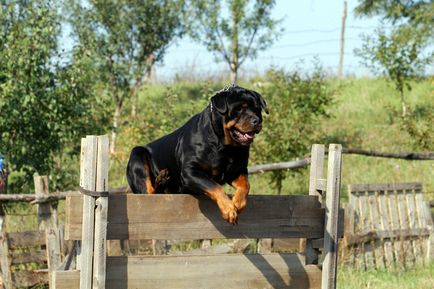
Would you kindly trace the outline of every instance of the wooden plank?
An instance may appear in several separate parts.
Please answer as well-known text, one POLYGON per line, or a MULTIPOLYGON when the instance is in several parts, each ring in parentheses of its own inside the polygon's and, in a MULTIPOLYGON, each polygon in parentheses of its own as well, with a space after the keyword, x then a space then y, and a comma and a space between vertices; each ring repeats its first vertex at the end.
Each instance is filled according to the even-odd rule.
MULTIPOLYGON (((372 230, 376 231, 381 230, 381 217, 379 211, 378 196, 378 192, 369 192, 368 197, 370 213, 370 225, 372 230)), ((372 245, 373 243, 374 250, 375 262, 376 268, 384 268, 385 264, 384 263, 384 256, 385 254, 383 246, 383 237, 378 240, 373 240, 372 245)))
POLYGON ((0 226, 0 271, 1 273, 3 286, 7 289, 12 288, 12 276, 10 268, 11 263, 11 259, 9 255, 9 247, 7 235, 3 230, 2 226, 0 226))
POLYGON ((42 246, 45 245, 45 231, 27 231, 23 232, 12 232, 7 234, 10 249, 14 249, 22 247, 42 246))
MULTIPOLYGON (((414 192, 412 191, 406 191, 405 195, 406 197, 408 207, 408 211, 409 229, 420 229, 418 218, 417 205, 416 207, 414 192)), ((423 255, 424 257, 423 248, 423 236, 418 236, 418 238, 411 240, 413 257, 415 264, 423 265, 423 255)))
MULTIPOLYGON (((95 234, 93 272, 93 289, 105 289, 106 271, 106 250, 107 246, 106 242, 107 236, 107 225, 108 203, 108 197, 100 197, 96 199, 95 222, 95 234)), ((98 136, 98 146, 96 184, 96 191, 107 191, 108 189, 109 154, 109 144, 108 135, 98 136)))
POLYGON ((321 199, 321 195, 317 190, 317 185, 319 181, 317 180, 322 179, 324 179, 324 162, 325 146, 320 144, 314 144, 313 146, 312 144, 311 159, 310 173, 309 184, 309 195, 317 196, 321 199))
MULTIPOLYGON (((138 195, 129 194, 125 195, 109 196, 107 239, 185 239, 254 238, 300 238, 304 237, 319 238, 323 237, 324 229, 324 211, 321 207, 316 196, 284 196, 252 195, 248 197, 248 205, 239 218, 238 225, 233 226, 223 220, 217 207, 207 196, 177 195, 138 195)), ((81 236, 81 217, 82 207, 80 197, 70 197, 66 210, 68 222, 65 228, 70 239, 80 240, 81 236)), ((343 211, 340 211, 341 225, 339 233, 343 235, 343 211)))
POLYGON ((16 288, 23 287, 33 287, 40 284, 48 284, 48 271, 40 270, 36 271, 17 271, 12 274, 12 279, 13 283, 16 288))
MULTIPOLYGON (((401 230, 399 219, 399 207, 397 201, 397 196, 395 191, 385 191, 385 195, 387 198, 388 207, 390 219, 389 230, 393 231, 397 230, 401 230)), ((399 266, 400 262, 404 263, 403 254, 402 256, 401 247, 402 243, 399 236, 391 236, 390 239, 392 243, 394 256, 395 266, 399 266)))
MULTIPOLYGON (((398 208, 400 223, 400 227, 405 230, 410 229, 409 224, 409 214, 406 196, 403 191, 397 191, 397 196, 398 208)), ((400 248, 404 263, 403 263, 405 267, 412 267, 414 263, 414 258, 412 244, 411 240, 407 240, 403 237, 401 237, 401 248, 400 248)))
POLYGON ((13 252, 11 254, 11 260, 13 265, 29 263, 34 262, 39 263, 43 263, 47 262, 46 250, 37 250, 39 251, 27 252, 21 252, 17 253, 13 252))
MULTIPOLYGON (((310 175, 309 182, 309 196, 317 196, 320 202, 323 203, 322 196, 322 192, 326 190, 318 191, 318 185, 320 179, 323 180, 324 176, 324 164, 325 146, 320 144, 312 144, 311 157, 310 175)), ((307 238, 305 247, 306 264, 318 264, 319 256, 319 250, 313 247, 313 239, 307 238)))
POLYGON ((320 191, 325 192, 327 188, 327 183, 326 179, 317 179, 316 183, 316 187, 315 187, 317 191, 320 191))
POLYGON ((342 158, 341 160, 342 148, 340 144, 329 144, 329 152, 327 176, 327 189, 325 205, 326 211, 324 239, 324 260, 322 266, 322 289, 336 289, 337 260, 338 254, 338 241, 339 237, 338 232, 340 195, 341 173, 342 158))
POLYGON ((351 191, 352 193, 359 192, 367 192, 372 191, 370 192, 381 191, 391 191, 412 190, 419 190, 423 187, 421 183, 398 183, 396 184, 352 184, 351 187, 351 191))
MULTIPOLYGON (((204 256, 147 256, 107 257, 107 289, 148 288, 170 289, 195 288, 219 289, 224 288, 230 289, 235 288, 239 289, 256 288, 260 289, 283 288, 320 288, 321 272, 317 265, 303 265, 305 259, 297 254, 287 254, 245 255, 234 254, 230 255, 204 256)), ((78 274, 70 271, 68 273, 56 272, 56 289, 73 289, 72 284, 77 282, 78 274)))
MULTIPOLYGON (((387 204, 387 196, 382 190, 377 196, 378 200, 379 210, 381 221, 381 226, 380 226, 382 231, 391 231, 391 220, 388 209, 387 204)), ((384 251, 384 260, 386 268, 390 268, 394 263, 394 253, 392 241, 388 238, 382 238, 383 245, 384 251)))
POLYGON ((80 271, 76 270, 71 270, 67 271, 54 271, 53 274, 53 288, 60 289, 75 289, 79 288, 80 284, 80 271))
POLYGON ((419 217, 421 221, 423 227, 429 228, 430 230, 430 236, 426 239, 425 244, 426 247, 425 254, 427 262, 434 260, 434 226, 431 212, 430 205, 429 203, 423 200, 422 191, 417 191, 416 196, 416 203, 418 207, 418 211, 420 212, 420 216, 419 217))
MULTIPOLYGON (((51 210, 50 203, 46 202, 37 204, 38 210, 38 216, 39 230, 44 230, 52 227, 51 220, 51 210)), ((43 176, 35 175, 34 180, 35 192, 36 198, 44 198, 49 196, 48 183, 48 176, 43 176)))
POLYGON ((412 240, 416 239, 422 236, 430 236, 430 229, 426 228, 416 228, 412 229, 384 230, 373 230, 365 232, 361 232, 353 234, 349 234, 346 236, 349 246, 354 244, 370 242, 372 240, 388 239, 401 238, 412 240))
MULTIPOLYGON (((92 287, 94 238, 94 218, 95 198, 85 195, 83 197, 83 207, 82 214, 83 220, 82 233, 82 237, 80 275, 80 289, 91 289, 92 287)), ((88 190, 95 191, 97 152, 97 140, 96 136, 88 136, 84 139, 82 139, 82 150, 80 170, 80 186, 88 190)))

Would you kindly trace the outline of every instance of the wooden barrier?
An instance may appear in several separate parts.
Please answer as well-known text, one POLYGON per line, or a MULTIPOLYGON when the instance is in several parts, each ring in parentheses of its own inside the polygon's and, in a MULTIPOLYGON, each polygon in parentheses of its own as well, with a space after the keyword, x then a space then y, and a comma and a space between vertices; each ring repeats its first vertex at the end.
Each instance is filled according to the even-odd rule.
POLYGON ((349 200, 347 216, 348 220, 345 234, 346 254, 348 258, 345 262, 359 269, 376 268, 388 268, 392 266, 399 268, 410 268, 416 265, 423 265, 434 259, 434 227, 428 202, 423 199, 422 183, 399 183, 397 184, 362 184, 349 186, 349 200))
MULTIPOLYGON (((343 211, 339 209, 339 194, 341 159, 341 145, 331 145, 329 149, 329 163, 327 181, 321 180, 322 186, 316 189, 328 192, 311 196, 276 196, 254 195, 249 196, 247 207, 239 217, 238 225, 233 226, 223 220, 217 207, 210 199, 204 196, 182 195, 113 195, 96 197, 84 196, 67 196, 66 209, 66 239, 82 241, 78 270, 56 271, 54 275, 54 288, 242 288, 336 288, 336 271, 337 243, 343 232, 343 211), (120 239, 138 240, 143 239, 217 239, 219 238, 306 238, 310 240, 311 247, 316 250, 323 247, 324 261, 322 265, 305 264, 304 256, 297 254, 237 254, 190 256, 106 256, 105 240, 120 239), (326 197, 325 202, 320 202, 320 197, 326 197)), ((81 186, 88 190, 99 191, 107 191, 108 137, 88 137, 82 141, 81 186)))
MULTIPOLYGON (((0 223, 0 265, 3 287, 7 289, 22 287, 29 287, 41 284, 48 284, 51 276, 51 272, 59 266, 61 261, 61 242, 60 231, 58 228, 57 201, 37 203, 39 230, 8 233, 4 232, 1 221, 0 223), (37 263, 41 269, 33 270, 11 270, 11 266, 24 265, 20 267, 26 268, 29 263, 37 263)), ((44 198, 49 197, 48 184, 48 178, 45 176, 34 176, 35 194, 38 198, 44 198)))

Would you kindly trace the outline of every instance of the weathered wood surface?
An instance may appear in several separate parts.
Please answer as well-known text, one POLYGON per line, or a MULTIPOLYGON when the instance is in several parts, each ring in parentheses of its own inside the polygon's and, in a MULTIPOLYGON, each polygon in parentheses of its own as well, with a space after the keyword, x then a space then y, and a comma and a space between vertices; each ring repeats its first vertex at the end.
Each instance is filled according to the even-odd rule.
MULTIPOLYGON (((84 195, 81 201, 83 208, 80 215, 81 215, 83 220, 82 233, 82 240, 80 256, 80 289, 92 289, 94 239, 95 215, 95 198, 90 196, 84 195)), ((80 176, 80 186, 86 190, 95 191, 96 181, 97 151, 97 136, 87 136, 86 138, 82 138, 81 143, 81 153, 80 176)))
POLYGON ((24 287, 33 287, 39 284, 47 284, 48 282, 49 277, 48 272, 47 270, 39 270, 37 271, 19 271, 12 273, 12 281, 15 288, 24 287))
POLYGON ((15 252, 11 253, 11 264, 13 265, 29 263, 34 262, 41 264, 47 262, 47 255, 45 250, 36 250, 38 251, 28 252, 21 252, 17 253, 15 252))
MULTIPOLYGON (((278 196, 256 195, 249 196, 247 207, 239 217, 238 225, 233 226, 223 220, 217 207, 210 199, 204 196, 180 195, 138 195, 129 194, 123 195, 109 196, 107 239, 186 239, 253 238, 287 238, 292 237, 323 238, 325 210, 321 208, 317 197, 311 196, 278 196)), ((81 222, 82 208, 81 197, 68 197, 66 209, 66 238, 72 240, 79 240, 81 236, 81 222)), ((340 214, 340 236, 343 231, 343 210, 340 214)))
POLYGON ((350 263, 360 268, 376 267, 380 268, 393 266, 400 267, 411 267, 416 264, 423 264, 432 258, 430 238, 433 234, 433 225, 428 205, 423 199, 422 192, 422 185, 418 183, 404 183, 400 184, 384 184, 350 185, 349 192, 351 211, 354 215, 354 224, 346 233, 347 244, 350 248, 350 263))
MULTIPOLYGON (((218 288, 240 288, 289 288, 306 289, 321 288, 321 270, 315 265, 304 265, 304 258, 297 254, 268 254, 260 255, 256 254, 248 255, 233 254, 232 255, 198 256, 185 256, 107 257, 107 275, 106 288, 120 289, 135 288, 159 288, 163 289, 192 288, 205 288, 209 289, 218 288)), ((70 284, 77 284, 76 278, 80 275, 76 273, 64 273, 56 272, 56 288, 60 289, 73 288, 70 284)))
MULTIPOLYGON (((320 183, 326 186, 326 181, 324 181, 324 164, 325 146, 321 144, 315 144, 312 146, 311 155, 310 178, 309 179, 309 196, 316 196, 321 204, 323 203, 323 193, 325 192, 325 188, 318 189, 320 183)), ((306 264, 318 264, 319 258, 319 250, 313 248, 313 238, 308 238, 305 242, 305 246, 306 264)))
POLYGON ((45 245, 45 231, 26 231, 24 232, 12 232, 7 234, 7 236, 9 244, 9 248, 12 249, 21 247, 40 246, 45 245))
POLYGON ((78 270, 71 270, 67 271, 54 271, 53 274, 53 287, 51 288, 62 289, 76 289, 80 288, 80 271, 78 270))
POLYGON ((327 180, 327 187, 325 205, 326 211, 324 239, 324 259, 322 265, 322 289, 335 289, 336 287, 338 249, 339 229, 338 227, 339 221, 340 193, 341 177, 341 167, 342 161, 341 157, 342 153, 342 146, 338 144, 329 144, 329 154, 327 180))

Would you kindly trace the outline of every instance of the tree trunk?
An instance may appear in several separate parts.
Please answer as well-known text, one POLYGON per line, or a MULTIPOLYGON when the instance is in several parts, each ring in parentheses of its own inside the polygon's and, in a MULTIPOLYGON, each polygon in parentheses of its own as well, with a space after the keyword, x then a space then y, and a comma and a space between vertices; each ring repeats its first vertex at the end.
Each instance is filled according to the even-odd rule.
POLYGON ((113 125, 111 138, 110 147, 110 154, 114 154, 115 153, 116 145, 116 138, 118 127, 119 120, 121 109, 121 103, 117 101, 115 101, 115 110, 113 118, 113 125))
POLYGON ((345 34, 345 30, 347 14, 347 2, 348 1, 344 0, 344 9, 342 19, 341 35, 340 54, 338 72, 338 78, 342 80, 343 68, 344 48, 344 44, 345 38, 344 40, 345 34))
POLYGON ((230 75, 231 80, 232 84, 237 84, 238 77, 239 55, 239 47, 238 30, 239 20, 240 22, 239 16, 236 11, 232 11, 232 29, 231 50, 230 75))
POLYGON ((405 102, 404 96, 404 92, 402 89, 400 92, 401 103, 402 109, 402 117, 406 117, 407 113, 407 106, 405 102))

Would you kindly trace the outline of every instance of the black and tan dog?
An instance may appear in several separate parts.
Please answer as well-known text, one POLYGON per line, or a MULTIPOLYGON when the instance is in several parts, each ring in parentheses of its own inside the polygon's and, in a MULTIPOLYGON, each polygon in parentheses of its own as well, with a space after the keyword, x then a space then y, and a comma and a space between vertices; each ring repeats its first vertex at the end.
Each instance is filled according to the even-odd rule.
POLYGON ((145 146, 139 146, 134 148, 131 153, 127 168, 127 179, 131 190, 135 193, 188 193, 192 194, 203 193, 211 198, 219 207, 222 217, 231 224, 235 224, 239 213, 245 208, 250 187, 247 174, 247 169, 249 154, 249 147, 262 127, 262 109, 268 114, 266 103, 261 95, 257 92, 233 85, 218 92, 212 96, 210 103, 206 109, 193 117, 185 124, 173 132, 145 146), (225 182, 237 189, 232 199, 228 197, 223 188, 225 182))

